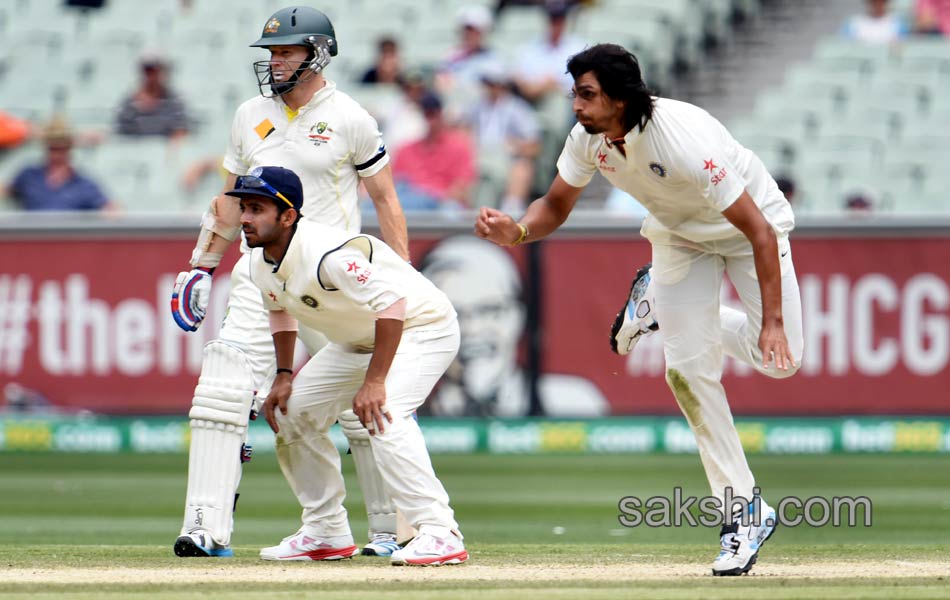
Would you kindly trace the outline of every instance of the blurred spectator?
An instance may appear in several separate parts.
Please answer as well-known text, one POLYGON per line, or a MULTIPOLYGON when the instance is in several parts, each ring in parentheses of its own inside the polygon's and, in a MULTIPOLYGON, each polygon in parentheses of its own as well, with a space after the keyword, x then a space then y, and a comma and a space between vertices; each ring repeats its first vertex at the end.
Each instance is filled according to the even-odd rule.
POLYGON ((875 203, 873 197, 868 191, 862 190, 855 190, 846 194, 844 205, 845 210, 850 213, 869 213, 873 212, 875 203))
POLYGON ((464 7, 458 12, 457 19, 461 37, 459 47, 452 51, 447 59, 440 66, 437 83, 437 87, 442 94, 473 95, 477 92, 479 75, 484 64, 500 60, 498 56, 486 46, 485 38, 491 28, 493 20, 490 10, 486 7, 478 5, 464 7))
POLYGON ((65 0, 64 4, 68 7, 72 7, 86 10, 103 8, 106 0, 65 0))
POLYGON ((509 77, 500 63, 485 64, 480 78, 484 88, 484 93, 467 117, 466 122, 475 138, 480 156, 505 156, 506 160, 502 162, 502 172, 493 175, 507 178, 505 196, 501 205, 506 212, 515 212, 525 207, 534 175, 534 162, 540 150, 540 129, 534 110, 527 102, 511 93, 509 77))
POLYGON ((934 34, 946 36, 950 36, 950 0, 917 0, 915 7, 915 28, 919 33, 934 34))
POLYGON ((205 178, 210 175, 217 175, 223 186, 228 171, 222 166, 223 159, 222 155, 216 154, 197 159, 186 166, 182 175, 180 183, 182 188, 189 193, 193 193, 202 183, 205 178))
POLYGON ((50 210, 94 210, 110 208, 110 204, 97 184, 77 172, 71 163, 71 151, 74 140, 74 135, 66 122, 61 119, 55 119, 44 129, 43 136, 47 152, 45 164, 25 168, 16 175, 7 191, 19 208, 35 211, 50 210))
POLYGON ((116 129, 119 134, 135 136, 165 136, 171 138, 180 137, 188 133, 188 119, 183 101, 168 87, 168 65, 160 56, 153 54, 144 54, 140 62, 142 77, 140 87, 125 100, 120 107, 117 118, 116 129))
POLYGON ((398 46, 395 39, 388 37, 383 37, 378 42, 378 52, 375 64, 367 70, 361 78, 361 82, 365 84, 393 84, 398 82, 398 78, 402 69, 398 46))
POLYGON ((877 44, 886 44, 898 41, 906 36, 908 32, 908 26, 898 14, 889 11, 889 0, 866 0, 867 11, 863 14, 853 16, 845 23, 843 34, 847 37, 863 42, 877 44))
POLYGON ((428 94, 420 102, 427 125, 426 136, 399 149, 393 168, 396 186, 402 206, 408 211, 417 210, 450 210, 467 207, 472 186, 476 179, 476 170, 471 141, 464 132, 448 128, 443 118, 442 102, 435 94, 428 94))
POLYGON ((30 137, 31 131, 30 124, 26 121, 19 119, 11 114, 0 111, 0 150, 4 150, 16 147, 20 145, 30 137))
POLYGON ((775 179, 778 188, 782 192, 789 203, 794 205, 794 199, 796 188, 794 181, 788 176, 779 175, 775 179))
POLYGON ((393 160, 399 149, 409 143, 419 140, 425 135, 427 128, 426 121, 422 113, 420 103, 427 91, 425 78, 419 70, 408 70, 399 76, 398 83, 401 92, 397 99, 387 103, 379 115, 379 126, 393 160))
POLYGON ((545 4, 544 8, 548 16, 548 29, 544 37, 523 47, 517 54, 517 61, 515 67, 515 81, 520 92, 524 97, 533 102, 551 93, 568 93, 573 85, 573 79, 566 71, 566 64, 569 58, 584 49, 585 45, 582 40, 566 32, 568 15, 570 10, 570 5, 562 1, 553 1, 545 4))

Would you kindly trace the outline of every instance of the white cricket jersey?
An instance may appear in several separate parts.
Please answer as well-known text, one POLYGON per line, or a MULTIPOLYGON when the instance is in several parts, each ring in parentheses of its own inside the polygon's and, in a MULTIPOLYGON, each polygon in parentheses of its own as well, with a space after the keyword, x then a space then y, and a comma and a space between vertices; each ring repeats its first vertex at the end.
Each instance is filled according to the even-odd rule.
POLYGON ((301 179, 304 195, 303 216, 317 222, 355 232, 360 231, 361 221, 357 195, 358 176, 368 177, 380 171, 389 161, 379 128, 374 118, 353 99, 337 89, 333 81, 327 80, 326 86, 317 92, 292 120, 288 116, 285 103, 280 97, 268 98, 258 96, 245 102, 237 109, 232 125, 230 142, 223 163, 224 168, 233 174, 244 175, 259 166, 280 166, 294 171, 301 179))
POLYGON ((261 289, 264 306, 270 310, 284 310, 305 326, 320 331, 332 342, 369 350, 374 346, 376 313, 389 307, 401 298, 406 298, 404 329, 433 325, 438 328, 448 325, 457 315, 446 295, 379 239, 368 235, 353 236, 350 232, 301 219, 279 266, 266 261, 262 248, 251 249, 251 280, 261 289))
POLYGON ((597 169, 614 186, 632 195, 647 208, 650 214, 644 221, 641 233, 651 241, 662 242, 677 237, 699 242, 732 237, 741 234, 721 213, 738 199, 743 190, 747 190, 775 231, 782 235, 794 228, 794 216, 790 205, 761 161, 755 154, 738 143, 721 123, 704 110, 691 104, 664 98, 657 98, 653 116, 642 133, 636 127, 625 135, 626 157, 602 134, 588 134, 580 123, 572 129, 557 163, 559 174, 570 185, 580 188, 588 184, 597 169))

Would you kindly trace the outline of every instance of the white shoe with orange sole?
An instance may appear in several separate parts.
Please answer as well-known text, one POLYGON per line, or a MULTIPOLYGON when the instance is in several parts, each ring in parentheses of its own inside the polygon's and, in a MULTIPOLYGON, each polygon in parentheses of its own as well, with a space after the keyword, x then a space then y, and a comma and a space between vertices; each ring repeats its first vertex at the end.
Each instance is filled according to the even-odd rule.
POLYGON ((391 557, 391 564, 398 565, 433 566, 459 564, 467 560, 468 556, 460 535, 455 532, 448 532, 444 535, 439 535, 423 528, 419 535, 403 548, 394 552, 391 557))
POLYGON ((260 551, 260 559, 273 561, 338 560, 349 558, 359 554, 359 548, 355 545, 351 535, 318 537, 308 534, 302 529, 294 534, 283 539, 279 545, 265 548, 260 551))

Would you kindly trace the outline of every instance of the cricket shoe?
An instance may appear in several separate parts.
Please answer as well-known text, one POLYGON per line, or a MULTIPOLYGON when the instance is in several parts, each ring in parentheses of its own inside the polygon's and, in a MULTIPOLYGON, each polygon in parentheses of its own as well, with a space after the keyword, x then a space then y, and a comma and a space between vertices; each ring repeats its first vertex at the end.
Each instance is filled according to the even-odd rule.
POLYGON ((196 529, 178 537, 174 545, 174 553, 180 557, 233 557, 233 550, 228 546, 223 546, 216 543, 208 532, 200 529, 196 529))
POLYGON ((460 535, 452 531, 434 532, 432 528, 424 528, 417 537, 416 537, 403 548, 392 553, 391 563, 395 565, 438 566, 443 565, 460 564, 468 559, 468 554, 464 547, 460 535))
POLYGON ((374 535, 371 541, 363 547, 361 554, 365 556, 390 556, 396 551, 400 550, 401 546, 397 543, 395 534, 383 533, 374 535))
POLYGON ((260 552, 260 558, 264 560, 280 561, 335 560, 350 558, 359 554, 359 549, 353 542, 352 535, 318 537, 308 534, 302 529, 283 539, 280 545, 264 548, 260 552))
POLYGON ((631 289, 627 300, 617 315, 611 329, 610 342, 612 351, 622 356, 630 353, 641 337, 649 335, 659 329, 659 325, 655 317, 656 313, 654 294, 654 289, 651 273, 652 263, 648 263, 639 269, 631 285, 631 289))
POLYGON ((723 526, 721 532, 721 551, 714 561, 712 569, 713 576, 738 576, 749 572, 756 562, 758 553, 765 541, 769 539, 774 532, 777 521, 775 510, 760 500, 761 518, 757 518, 754 513, 750 514, 749 524, 744 526, 738 518, 732 524, 723 526))

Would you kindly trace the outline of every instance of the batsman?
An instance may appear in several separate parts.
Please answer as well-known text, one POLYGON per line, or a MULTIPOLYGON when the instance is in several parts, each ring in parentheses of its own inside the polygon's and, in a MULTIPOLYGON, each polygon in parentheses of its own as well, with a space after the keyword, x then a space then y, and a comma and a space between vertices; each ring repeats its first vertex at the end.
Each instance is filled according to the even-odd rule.
MULTIPOLYGON (((338 49, 335 31, 327 16, 311 7, 297 6, 276 11, 265 23, 260 38, 250 46, 269 50, 270 59, 254 63, 261 95, 245 102, 236 110, 223 166, 228 173, 223 191, 234 190, 236 179, 263 165, 278 164, 294 170, 302 181, 306 218, 356 234, 361 226, 356 187, 363 182, 375 206, 383 238, 403 260, 409 260, 406 222, 394 187, 389 158, 376 122, 361 106, 323 75, 338 49)), ((247 425, 258 398, 265 398, 277 371, 267 312, 256 287, 250 282, 247 248, 242 244, 243 255, 232 271, 227 310, 218 339, 206 345, 201 374, 190 413, 191 441, 184 524, 173 548, 177 556, 232 556, 230 541, 242 462, 248 458, 247 425)), ((213 274, 227 248, 241 233, 238 199, 224 194, 214 197, 203 218, 197 244, 191 256, 191 270, 178 274, 170 306, 176 323, 186 331, 196 331, 206 316, 213 274)), ((364 554, 387 556, 399 548, 396 538, 396 511, 382 484, 366 431, 351 410, 340 415, 340 422, 350 444, 369 515, 369 542, 363 549, 364 554)), ((302 326, 299 336, 313 355, 327 342, 323 336, 302 326)))

